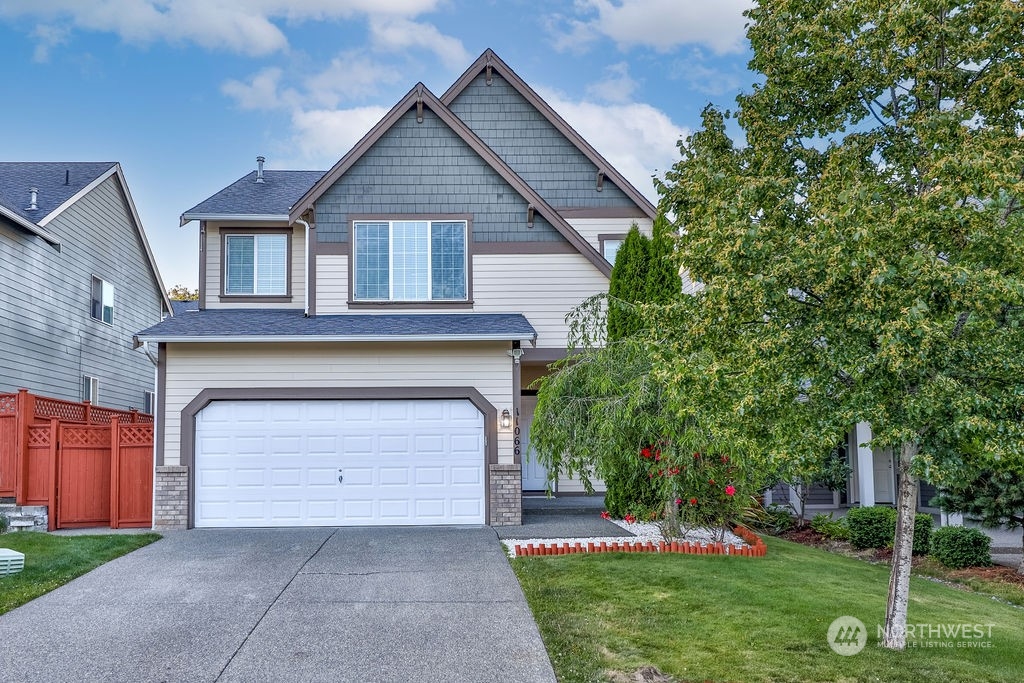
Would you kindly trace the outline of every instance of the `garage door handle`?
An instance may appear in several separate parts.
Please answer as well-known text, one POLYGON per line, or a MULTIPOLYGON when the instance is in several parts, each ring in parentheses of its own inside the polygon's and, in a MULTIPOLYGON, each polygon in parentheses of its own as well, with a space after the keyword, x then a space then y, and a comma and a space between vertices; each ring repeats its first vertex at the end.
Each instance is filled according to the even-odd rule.
POLYGON ((343 475, 342 470, 339 469, 338 472, 339 472, 338 479, 339 483, 342 483, 343 481, 343 475))

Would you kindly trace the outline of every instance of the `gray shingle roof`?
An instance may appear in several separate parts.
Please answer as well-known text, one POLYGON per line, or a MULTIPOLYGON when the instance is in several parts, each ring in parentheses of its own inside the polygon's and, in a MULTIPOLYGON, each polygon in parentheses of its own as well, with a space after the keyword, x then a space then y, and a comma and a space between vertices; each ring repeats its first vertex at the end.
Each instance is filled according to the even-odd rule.
POLYGON ((0 162, 0 204, 25 219, 36 224, 66 201, 116 164, 116 162, 0 162), (28 210, 30 203, 30 190, 34 186, 37 190, 37 210, 28 210))
POLYGON ((264 183, 256 183, 256 171, 251 172, 187 211, 182 216, 182 223, 207 215, 263 215, 286 216, 294 203, 308 191, 326 172, 318 171, 264 170, 264 183))
POLYGON ((178 316, 190 311, 197 311, 199 310, 198 306, 199 302, 194 300, 187 301, 177 300, 171 300, 172 309, 173 315, 178 316))
POLYGON ((335 340, 392 340, 396 341, 433 339, 472 340, 534 340, 537 332, 522 314, 349 314, 306 317, 301 309, 218 309, 200 311, 186 311, 138 333, 139 339, 157 341, 261 340, 265 341, 330 339, 335 340))

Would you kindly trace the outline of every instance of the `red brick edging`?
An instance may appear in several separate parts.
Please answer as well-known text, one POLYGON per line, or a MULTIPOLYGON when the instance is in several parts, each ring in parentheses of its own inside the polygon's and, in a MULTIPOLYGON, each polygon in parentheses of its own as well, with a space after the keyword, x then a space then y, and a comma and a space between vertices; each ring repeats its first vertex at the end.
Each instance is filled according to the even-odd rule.
POLYGON ((652 541, 631 543, 627 542, 599 543, 589 542, 584 546, 582 542, 555 544, 537 544, 529 543, 525 547, 519 544, 514 546, 516 556, 544 556, 609 552, 650 552, 707 555, 719 555, 753 557, 766 557, 767 548, 762 539, 748 529, 739 526, 734 529, 734 533, 746 541, 745 545, 714 543, 702 544, 685 542, 681 543, 660 541, 656 546, 652 541))

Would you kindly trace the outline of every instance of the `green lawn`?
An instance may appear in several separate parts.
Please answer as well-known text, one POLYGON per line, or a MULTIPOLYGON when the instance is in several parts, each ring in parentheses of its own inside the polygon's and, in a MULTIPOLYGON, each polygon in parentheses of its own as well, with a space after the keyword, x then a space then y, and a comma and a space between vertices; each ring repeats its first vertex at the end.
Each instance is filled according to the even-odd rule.
POLYGON ((12 549, 25 554, 25 569, 19 573, 0 578, 0 615, 5 613, 44 594, 109 561, 153 542, 162 537, 156 533, 67 536, 59 536, 34 532, 20 532, 0 535, 0 547, 12 549))
MULTIPOLYGON (((884 620, 889 568, 768 537, 769 553, 766 558, 726 558, 683 555, 605 554, 511 560, 533 611, 560 681, 627 680, 613 673, 629 674, 648 664, 681 681, 943 681, 1020 681, 1024 667, 1024 609, 923 579, 912 579, 910 622, 935 625, 992 624, 990 648, 919 646, 898 653, 878 647, 875 627, 884 620), (856 616, 868 626, 868 645, 860 654, 844 657, 833 653, 825 635, 832 620, 843 615, 856 616)), ((924 639, 929 643, 945 642, 945 638, 924 639)))

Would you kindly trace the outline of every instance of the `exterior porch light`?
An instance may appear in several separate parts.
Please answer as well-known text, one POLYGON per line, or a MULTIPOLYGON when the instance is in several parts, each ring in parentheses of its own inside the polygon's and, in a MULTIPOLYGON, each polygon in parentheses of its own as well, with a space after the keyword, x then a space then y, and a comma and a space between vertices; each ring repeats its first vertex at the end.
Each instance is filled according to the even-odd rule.
POLYGON ((510 411, 507 408, 502 411, 500 418, 499 425, 502 430, 507 430, 511 429, 511 423, 512 423, 510 411))

